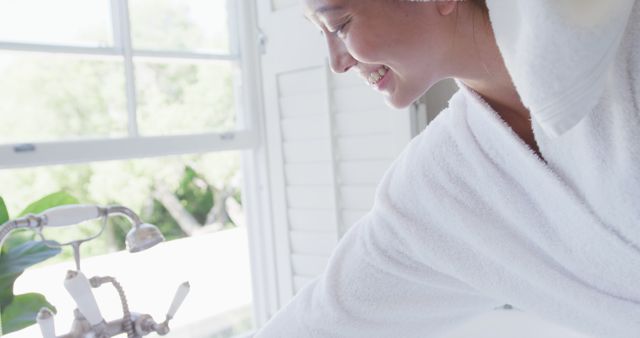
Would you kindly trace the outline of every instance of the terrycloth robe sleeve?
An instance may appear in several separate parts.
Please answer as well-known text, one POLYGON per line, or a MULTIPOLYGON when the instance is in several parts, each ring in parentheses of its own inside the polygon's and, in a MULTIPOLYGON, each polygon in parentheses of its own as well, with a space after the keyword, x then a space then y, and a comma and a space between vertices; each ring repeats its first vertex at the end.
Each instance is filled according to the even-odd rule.
POLYGON ((484 313, 505 304, 482 295, 466 284, 434 269, 429 263, 429 249, 425 239, 424 231, 429 231, 428 220, 419 220, 405 213, 403 209, 417 207, 408 205, 405 187, 412 182, 407 167, 411 161, 406 151, 394 164, 378 187, 376 200, 371 211, 351 228, 341 240, 322 276, 303 288, 255 337, 263 338, 344 337, 385 337, 422 338, 437 337, 476 315, 484 313))
POLYGON ((559 136, 580 122, 584 116, 591 112, 601 98, 603 90, 611 72, 611 67, 619 50, 621 39, 629 22, 629 15, 635 0, 487 0, 489 15, 498 45, 508 70, 525 106, 529 108, 532 116, 549 136, 559 136))

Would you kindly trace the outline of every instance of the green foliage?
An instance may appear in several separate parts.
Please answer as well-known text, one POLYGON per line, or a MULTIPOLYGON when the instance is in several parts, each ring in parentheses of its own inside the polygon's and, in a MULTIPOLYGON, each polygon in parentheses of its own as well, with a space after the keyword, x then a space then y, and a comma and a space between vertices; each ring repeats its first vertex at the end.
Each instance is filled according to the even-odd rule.
POLYGON ((242 197, 240 189, 234 189, 233 194, 232 192, 231 196, 239 205, 242 205, 242 197))
POLYGON ((55 313, 56 309, 47 301, 43 295, 33 293, 18 295, 14 295, 13 288, 15 281, 24 271, 28 267, 43 261, 59 253, 61 249, 51 248, 40 242, 30 241, 10 250, 7 254, 0 255, 0 310, 2 322, 2 332, 6 334, 34 324, 37 313, 42 307, 46 307, 50 309, 55 313))
POLYGON ((53 207, 58 206, 74 204, 78 204, 80 202, 75 198, 66 192, 62 191, 60 192, 53 193, 44 197, 39 200, 32 203, 23 210, 18 216, 19 217, 24 216, 28 214, 37 214, 42 212, 53 207))
MULTIPOLYGON (((48 259, 60 253, 60 248, 52 248, 40 241, 25 240, 26 236, 19 236, 12 241, 6 241, 0 254, 0 308, 2 323, 2 332, 7 333, 19 330, 35 323, 37 312, 43 307, 47 307, 55 312, 55 308, 47 301, 43 295, 32 293, 20 295, 14 295, 13 290, 16 279, 29 267, 48 259)), ((58 192, 44 197, 31 204, 19 214, 24 215, 31 213, 36 214, 57 206, 78 202, 75 198, 64 192, 58 192)), ((3 199, 0 196, 0 219, 4 223, 10 218, 3 199)))
MULTIPOLYGON (((77 204, 78 200, 66 192, 62 191, 47 195, 44 197, 30 204, 20 212, 18 218, 29 214, 38 214, 52 207, 71 204, 77 204)), ((5 253, 21 244, 35 239, 35 234, 33 231, 22 229, 13 232, 6 240, 2 247, 1 252, 5 253)), ((8 211, 7 213, 7 220, 8 218, 8 211)))
POLYGON ((0 225, 5 223, 9 220, 9 216, 7 208, 3 198, 1 196, 0 198, 0 225))
POLYGON ((166 240, 168 241, 185 237, 186 235, 181 229, 178 224, 168 211, 160 202, 155 199, 151 201, 152 205, 146 210, 150 210, 149 211, 145 218, 150 223, 156 225, 163 234, 166 240))
POLYGON ((12 292, 14 283, 18 276, 23 273, 26 268, 41 262, 59 253, 61 249, 48 247, 45 243, 38 241, 29 241, 9 250, 8 252, 0 256, 0 305, 5 306, 9 304, 13 297, 12 292))
MULTIPOLYGON (((202 225, 207 221, 207 217, 214 205, 215 188, 201 175, 192 166, 185 166, 177 188, 172 192, 180 202, 182 206, 188 212, 202 225)), ((185 237, 186 235, 172 215, 161 202, 154 198, 150 198, 142 208, 140 215, 146 222, 156 225, 168 241, 185 237)), ((108 230, 111 236, 110 245, 119 250, 124 249, 124 240, 131 227, 130 221, 120 218, 111 218, 108 230)))
POLYGON ((208 213, 214 207, 214 193, 212 188, 191 166, 186 166, 184 170, 183 176, 175 193, 176 197, 180 200, 182 204, 189 213, 193 215, 200 224, 204 224, 206 222, 208 213))
POLYGON ((32 325, 36 322, 36 317, 39 310, 43 307, 47 307, 55 313, 57 312, 55 307, 48 302, 43 295, 35 293, 29 293, 16 296, 7 307, 3 308, 2 315, 2 332, 7 333, 17 331, 32 325))

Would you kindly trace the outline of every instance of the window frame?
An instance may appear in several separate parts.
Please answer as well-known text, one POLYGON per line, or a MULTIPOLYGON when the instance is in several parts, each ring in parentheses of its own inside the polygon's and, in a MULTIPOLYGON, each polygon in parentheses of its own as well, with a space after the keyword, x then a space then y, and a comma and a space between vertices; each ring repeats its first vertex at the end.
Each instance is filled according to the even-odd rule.
POLYGON ((239 41, 235 44, 231 43, 230 54, 223 54, 161 50, 134 50, 132 46, 128 7, 128 0, 110 0, 113 47, 85 47, 65 45, 21 43, 0 41, 0 51, 83 56, 88 58, 117 59, 124 65, 128 132, 126 137, 82 139, 71 141, 50 141, 13 144, 0 144, 0 169, 75 163, 121 159, 127 159, 230 150, 240 150, 255 149, 258 144, 256 134, 257 126, 252 125, 250 115, 256 114, 255 107, 248 107, 247 83, 257 82, 258 78, 249 79, 244 71, 250 60, 241 56, 239 42, 246 38, 238 35, 239 31, 246 31, 238 27, 246 24, 247 19, 240 7, 246 8, 242 1, 226 0, 232 5, 229 26, 230 41, 239 41), (182 61, 203 63, 225 61, 236 62, 242 71, 242 85, 235 101, 242 104, 237 105, 237 125, 235 130, 221 133, 217 132, 166 136, 140 136, 137 123, 137 113, 136 81, 134 70, 134 59, 182 61))
MULTIPOLYGON (((241 169, 243 177, 242 196, 247 223, 252 282, 254 328, 260 328, 277 309, 277 286, 274 236, 270 205, 268 163, 264 126, 264 113, 262 92, 260 32, 255 0, 226 0, 230 4, 234 4, 234 20, 230 20, 230 34, 230 40, 238 42, 229 54, 216 54, 132 49, 128 19, 127 0, 110 0, 114 40, 114 47, 86 47, 6 42, 0 41, 0 52, 7 51, 66 54, 98 58, 124 58, 125 67, 128 119, 128 136, 120 138, 101 138, 13 144, 0 144, 0 170, 64 164, 75 164, 113 160, 119 160, 226 151, 240 151, 242 159, 241 169), (145 58, 157 60, 187 60, 201 62, 236 61, 242 71, 236 99, 242 105, 237 105, 236 130, 228 132, 163 136, 140 136, 137 131, 136 119, 135 82, 133 67, 133 58, 145 58)), ((255 332, 249 332, 238 337, 251 337, 255 332)))

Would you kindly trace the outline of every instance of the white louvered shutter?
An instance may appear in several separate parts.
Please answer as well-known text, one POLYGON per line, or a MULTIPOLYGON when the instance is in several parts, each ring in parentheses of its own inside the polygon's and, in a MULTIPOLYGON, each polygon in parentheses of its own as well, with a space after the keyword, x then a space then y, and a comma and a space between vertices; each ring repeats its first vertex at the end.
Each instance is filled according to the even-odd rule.
POLYGON ((372 206, 375 188, 385 170, 412 136, 412 127, 409 109, 399 111, 388 108, 379 93, 375 92, 354 74, 335 75, 328 70, 328 61, 323 39, 318 30, 303 18, 303 12, 297 0, 257 0, 258 16, 265 43, 262 63, 266 134, 269 157, 270 183, 278 282, 279 306, 284 305, 299 289, 324 270, 329 256, 344 232, 372 206))

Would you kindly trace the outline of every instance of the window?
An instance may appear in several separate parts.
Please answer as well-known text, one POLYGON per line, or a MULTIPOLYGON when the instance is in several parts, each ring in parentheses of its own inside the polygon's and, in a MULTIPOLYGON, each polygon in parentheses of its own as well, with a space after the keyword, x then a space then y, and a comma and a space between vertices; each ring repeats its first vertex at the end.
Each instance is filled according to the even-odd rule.
POLYGON ((63 140, 85 138, 109 138, 177 135, 234 131, 243 127, 239 123, 239 83, 241 62, 236 27, 238 20, 234 1, 212 0, 133 0, 91 1, 67 0, 53 4, 42 0, 30 0, 25 2, 6 2, 0 5, 1 34, 0 89, 3 96, 0 121, 0 142, 9 143, 63 140), (36 12, 28 8, 40 8, 36 12), (22 21, 23 16, 31 19, 22 21))
MULTIPOLYGON (((241 159, 256 149, 259 137, 254 120, 255 104, 247 99, 255 89, 248 86, 256 75, 244 70, 251 61, 243 56, 240 32, 247 19, 244 1, 230 0, 27 0, 0 3, 0 193, 13 215, 42 195, 65 190, 83 203, 126 205, 146 220, 159 226, 170 242, 139 254, 120 253, 125 225, 111 220, 104 235, 82 246, 82 265, 86 275, 111 275, 120 280, 130 300, 132 311, 152 314, 156 320, 162 320, 179 279, 190 280, 193 289, 171 325, 175 337, 230 337, 253 330, 251 283, 245 207, 246 194, 241 159)), ((16 284, 17 291, 43 293, 60 310, 56 317, 57 335, 66 333, 71 322, 73 306, 63 287, 64 271, 74 268, 67 250, 61 256, 26 271, 16 284), (51 285, 41 283, 43 278, 61 280, 51 285)), ((96 231, 99 222, 89 222, 69 230, 48 232, 48 236, 62 241, 96 231)), ((119 304, 110 290, 97 291, 98 303, 105 306, 106 320, 119 318, 119 304)), ((6 337, 30 337, 38 334, 35 326, 6 337)))

